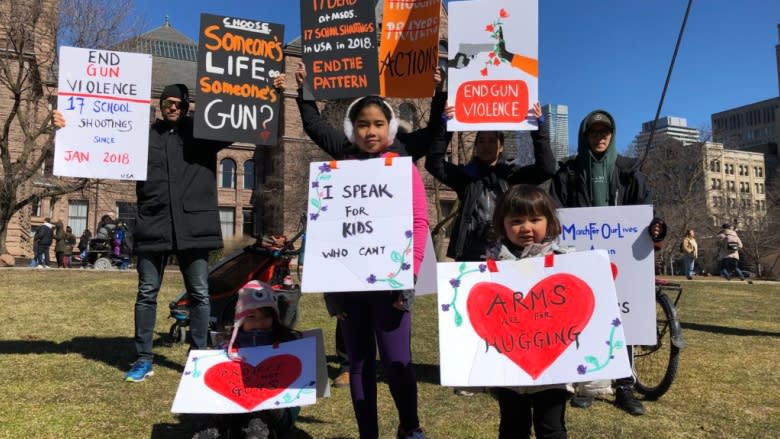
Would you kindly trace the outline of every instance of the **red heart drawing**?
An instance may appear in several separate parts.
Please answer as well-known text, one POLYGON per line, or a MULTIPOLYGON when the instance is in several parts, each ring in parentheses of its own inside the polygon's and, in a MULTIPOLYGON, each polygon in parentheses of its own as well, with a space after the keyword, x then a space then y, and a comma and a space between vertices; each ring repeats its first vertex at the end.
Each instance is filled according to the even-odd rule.
POLYGON ((271 132, 268 130, 264 130, 259 133, 260 138, 264 141, 268 141, 267 140, 270 136, 271 132))
POLYGON ((618 274, 618 268, 616 264, 611 262, 610 264, 612 273, 613 280, 615 280, 617 278, 618 274))
POLYGON ((288 354, 284 354, 267 358, 255 366, 244 362, 234 361, 223 362, 209 368, 204 375, 204 382, 212 390, 238 404, 246 409, 251 410, 267 400, 272 398, 281 393, 297 380, 302 371, 302 363, 298 357, 288 354))
POLYGON ((474 330, 481 338, 524 370, 535 380, 573 343, 589 322, 595 306, 595 299, 591 287, 581 279, 571 274, 559 273, 542 279, 527 292, 516 292, 503 285, 491 282, 479 282, 471 288, 467 301, 468 316, 474 330))

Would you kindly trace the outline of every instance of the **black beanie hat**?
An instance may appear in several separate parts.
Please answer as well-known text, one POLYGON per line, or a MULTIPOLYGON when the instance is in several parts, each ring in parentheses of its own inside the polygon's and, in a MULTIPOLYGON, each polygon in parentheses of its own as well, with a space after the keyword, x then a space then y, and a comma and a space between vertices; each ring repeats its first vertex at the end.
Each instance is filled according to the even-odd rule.
POLYGON ((182 114, 186 115, 189 109, 189 95, 187 86, 179 83, 180 84, 173 84, 165 86, 161 95, 160 96, 160 106, 162 109, 162 101, 170 97, 178 98, 182 100, 182 114))

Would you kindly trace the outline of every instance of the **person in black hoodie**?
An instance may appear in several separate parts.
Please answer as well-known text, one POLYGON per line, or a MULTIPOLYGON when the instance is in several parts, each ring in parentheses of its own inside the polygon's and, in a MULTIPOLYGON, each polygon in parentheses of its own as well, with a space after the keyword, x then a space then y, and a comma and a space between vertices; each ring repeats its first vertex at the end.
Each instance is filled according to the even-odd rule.
POLYGON ((489 234, 496 200, 514 184, 540 184, 552 177, 555 172, 555 159, 549 145, 548 139, 541 128, 542 114, 540 104, 534 104, 534 112, 541 125, 539 130, 530 132, 533 140, 535 163, 521 168, 503 160, 504 140, 504 133, 495 131, 481 131, 477 133, 474 144, 474 154, 472 160, 466 164, 453 164, 446 160, 445 153, 451 137, 451 133, 443 133, 431 147, 426 157, 425 168, 432 176, 455 191, 459 201, 458 209, 451 233, 447 256, 457 261, 477 261, 484 260, 487 243, 491 241, 489 234))
MULTIPOLYGON (((580 124, 578 140, 578 155, 562 164, 553 179, 550 191, 553 198, 563 207, 587 207, 652 204, 652 194, 645 175, 640 172, 637 160, 619 155, 615 143, 616 124, 612 115, 603 110, 595 110, 587 115, 580 124)), ((635 416, 644 414, 644 406, 633 394, 634 377, 630 376, 615 381, 616 393, 615 403, 618 407, 635 416)), ((659 218, 653 218, 648 230, 655 247, 659 249, 666 234, 666 224, 659 218)), ((592 404, 593 398, 592 394, 581 394, 586 385, 577 386, 578 394, 571 401, 573 407, 586 408, 592 404)), ((629 359, 631 354, 629 345, 629 359)))

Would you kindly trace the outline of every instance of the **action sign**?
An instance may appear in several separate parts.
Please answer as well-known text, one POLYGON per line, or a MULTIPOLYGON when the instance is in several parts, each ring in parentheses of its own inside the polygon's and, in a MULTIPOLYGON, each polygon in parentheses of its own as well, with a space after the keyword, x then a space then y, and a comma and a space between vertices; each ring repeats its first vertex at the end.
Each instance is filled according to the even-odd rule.
POLYGON ((198 54, 198 110, 194 116, 194 135, 198 138, 266 145, 277 145, 279 118, 282 96, 273 86, 273 80, 284 71, 283 35, 284 29, 282 25, 240 18, 201 14, 201 29, 198 54))
POLYGON ((306 67, 307 75, 304 85, 305 96, 321 100, 356 97, 379 93, 378 61, 374 2, 351 0, 301 0, 302 60, 306 67))
POLYGON ((105 178, 123 180, 146 180, 150 112, 152 55, 87 49, 64 46, 60 48, 57 109, 64 115, 67 125, 56 132, 53 175, 68 177, 105 178))
POLYGON ((652 206, 648 205, 626 206, 575 208, 558 209, 558 213, 563 228, 559 243, 563 246, 570 246, 579 250, 602 249, 607 251, 612 261, 619 306, 624 321, 627 341, 632 345, 652 345, 656 343, 655 297, 654 286, 654 256, 653 245, 648 232, 648 227, 653 216, 652 206))
POLYGON ((244 360, 236 362, 228 357, 226 350, 194 350, 190 351, 171 410, 175 413, 242 413, 315 404, 317 394, 317 366, 315 355, 317 349, 315 337, 308 337, 271 346, 252 347, 237 350, 244 360))
POLYGON ((406 98, 421 98, 433 96, 434 91, 433 74, 438 66, 439 22, 441 4, 439 0, 420 0, 412 2, 405 0, 385 0, 379 58, 380 62, 379 70, 382 96, 406 98))
POLYGON ((624 335, 608 258, 603 250, 507 261, 438 263, 439 321, 441 384, 447 386, 514 386, 558 384, 625 377, 631 374, 624 335))
POLYGON ((373 291, 414 289, 413 279, 412 189, 412 163, 409 157, 397 158, 383 158, 359 161, 355 160, 311 163, 310 168, 307 234, 302 290, 306 292, 373 291))
POLYGON ((533 111, 533 104, 538 101, 538 0, 480 0, 452 2, 449 6, 449 28, 448 99, 455 107, 455 117, 447 123, 449 131, 486 130, 536 130, 538 126, 533 111))

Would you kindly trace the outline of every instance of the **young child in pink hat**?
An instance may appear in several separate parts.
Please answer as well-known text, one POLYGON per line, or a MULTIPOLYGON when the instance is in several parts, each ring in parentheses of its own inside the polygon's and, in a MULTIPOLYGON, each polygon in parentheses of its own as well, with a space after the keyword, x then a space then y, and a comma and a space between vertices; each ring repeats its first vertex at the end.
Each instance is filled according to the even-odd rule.
MULTIPOLYGON (((238 291, 238 299, 235 310, 233 329, 229 343, 221 348, 227 348, 228 356, 232 359, 240 361, 241 357, 238 353, 238 348, 272 345, 301 338, 300 333, 283 325, 280 320, 276 295, 270 285, 253 279, 238 291)), ((274 438, 284 438, 288 436, 300 411, 299 407, 267 410, 243 414, 218 415, 216 419, 216 425, 196 433, 193 439, 200 439, 224 437, 240 437, 257 439, 274 438)))

